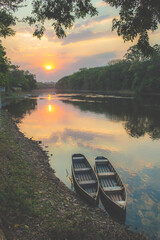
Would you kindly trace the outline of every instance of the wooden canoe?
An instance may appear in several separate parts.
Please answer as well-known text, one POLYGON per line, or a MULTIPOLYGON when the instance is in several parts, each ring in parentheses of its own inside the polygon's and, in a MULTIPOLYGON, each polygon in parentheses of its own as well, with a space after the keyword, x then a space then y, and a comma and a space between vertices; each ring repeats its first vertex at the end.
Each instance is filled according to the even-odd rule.
POLYGON ((81 154, 76 154, 72 155, 72 174, 73 178, 74 186, 76 190, 87 202, 93 206, 97 206, 98 205, 99 191, 99 185, 98 180, 96 175, 85 156, 81 154))
POLYGON ((110 215, 114 217, 120 217, 118 218, 124 219, 126 214, 126 192, 125 187, 120 178, 118 174, 108 159, 104 157, 100 156, 95 158, 95 171, 97 175, 99 181, 100 189, 100 197, 103 204, 105 208, 109 214, 110 215))

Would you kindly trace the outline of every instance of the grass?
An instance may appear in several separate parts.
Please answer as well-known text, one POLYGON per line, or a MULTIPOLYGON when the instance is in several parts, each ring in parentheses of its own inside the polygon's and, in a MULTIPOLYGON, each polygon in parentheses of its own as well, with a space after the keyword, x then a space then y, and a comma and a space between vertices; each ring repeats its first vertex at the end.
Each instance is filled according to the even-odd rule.
POLYGON ((15 232, 18 228, 19 229, 23 230, 25 234, 30 234, 30 228, 28 223, 28 219, 32 219, 37 225, 44 221, 43 227, 43 231, 48 231, 48 235, 51 236, 53 232, 56 233, 58 239, 62 237, 62 230, 64 235, 69 232, 71 223, 67 220, 69 215, 64 213, 63 217, 59 212, 63 207, 67 200, 55 189, 53 190, 51 185, 47 182, 40 178, 39 174, 36 174, 34 165, 32 161, 27 161, 27 153, 22 150, 22 143, 15 141, 15 137, 14 137, 12 132, 10 132, 5 119, 2 115, 2 126, 0 129, 0 198, 0 210, 3 221, 9 230, 14 228, 15 232), (45 219, 48 218, 48 221, 45 219))
MULTIPOLYGON (((36 202, 34 198, 35 194, 36 184, 38 187, 38 182, 36 183, 37 180, 31 167, 29 163, 24 161, 21 157, 19 146, 17 144, 14 140, 10 132, 1 128, 0 131, 0 139, 3 139, 0 144, 0 190, 0 211, 4 216, 7 215, 7 216, 12 214, 16 219, 22 219, 25 214, 33 215, 37 214, 36 208, 37 210, 36 202)), ((4 120, 2 117, 2 124, 4 127, 4 120)))

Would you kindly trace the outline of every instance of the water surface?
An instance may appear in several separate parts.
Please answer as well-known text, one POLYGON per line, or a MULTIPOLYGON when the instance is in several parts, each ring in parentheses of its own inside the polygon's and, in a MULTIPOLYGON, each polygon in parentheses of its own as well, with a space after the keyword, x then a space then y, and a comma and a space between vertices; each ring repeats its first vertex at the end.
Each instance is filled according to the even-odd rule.
POLYGON ((139 231, 143 231, 151 235, 151 239, 160 239, 160 103, 159 99, 148 98, 138 99, 98 95, 62 94, 43 94, 34 98, 29 98, 22 101, 14 101, 6 107, 19 124, 20 130, 28 137, 42 142, 42 147, 47 151, 50 158, 50 164, 56 170, 56 174, 68 187, 73 189, 71 182, 71 155, 74 153, 83 153, 87 158, 93 167, 94 165, 94 158, 99 155, 103 155, 108 157, 120 175, 127 188, 127 205, 126 224, 139 231))

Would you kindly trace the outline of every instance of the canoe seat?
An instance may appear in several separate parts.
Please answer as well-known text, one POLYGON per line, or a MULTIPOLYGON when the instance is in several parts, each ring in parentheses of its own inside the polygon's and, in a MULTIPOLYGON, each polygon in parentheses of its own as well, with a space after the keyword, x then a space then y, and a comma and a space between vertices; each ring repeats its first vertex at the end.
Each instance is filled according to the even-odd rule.
POLYGON ((123 206, 127 203, 124 201, 114 201, 120 205, 124 205, 123 206))
POLYGON ((85 158, 80 156, 81 157, 76 156, 78 157, 73 157, 73 159, 77 159, 82 160, 85 158))
POLYGON ((102 172, 97 174, 99 175, 97 176, 114 176, 115 174, 115 172, 102 172))
POLYGON ((86 181, 79 181, 79 182, 80 185, 93 184, 97 182, 94 180, 90 180, 86 181))
POLYGON ((74 171, 78 172, 78 171, 82 172, 81 171, 83 172, 91 170, 92 169, 87 167, 85 168, 75 168, 74 171))
POLYGON ((106 191, 121 191, 123 188, 119 186, 115 186, 113 187, 103 187, 103 190, 106 191))
POLYGON ((110 160, 104 159, 99 159, 94 161, 97 163, 105 163, 109 161, 110 160))

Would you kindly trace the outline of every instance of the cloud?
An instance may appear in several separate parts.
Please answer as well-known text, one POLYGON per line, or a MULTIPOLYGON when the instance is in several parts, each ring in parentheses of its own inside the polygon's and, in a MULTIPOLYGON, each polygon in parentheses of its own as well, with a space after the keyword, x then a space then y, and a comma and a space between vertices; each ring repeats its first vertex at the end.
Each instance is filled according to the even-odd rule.
POLYGON ((101 146, 89 143, 79 142, 81 143, 76 144, 80 147, 81 147, 92 150, 106 153, 106 152, 110 153, 110 152, 114 153, 112 152, 118 152, 119 150, 115 148, 111 148, 106 146, 101 146))
POLYGON ((52 42, 53 41, 57 41, 57 39, 56 35, 54 31, 54 29, 48 29, 44 32, 46 33, 44 34, 47 39, 47 40, 52 42))
POLYGON ((79 147, 88 148, 92 150, 100 151, 117 152, 118 150, 118 149, 107 147, 109 146, 104 145, 104 141, 105 142, 109 141, 110 142, 114 140, 114 136, 112 134, 108 134, 100 132, 93 132, 81 131, 67 128, 63 130, 65 131, 59 132, 54 132, 50 138, 44 141, 49 143, 51 143, 50 142, 55 144, 56 145, 61 145, 63 141, 64 142, 66 143, 67 142, 71 144, 76 145, 79 147), (101 140, 103 140, 103 144, 96 145, 98 144, 96 143, 98 139, 101 140))
POLYGON ((17 33, 28 33, 33 34, 33 30, 35 30, 31 27, 27 26, 20 26, 22 27, 16 26, 15 28, 17 33))
POLYGON ((69 43, 81 41, 104 37, 111 33, 111 27, 109 27, 109 30, 104 30, 100 32, 99 29, 99 26, 103 23, 110 22, 111 24, 112 18, 108 15, 104 15, 96 17, 89 19, 80 23, 75 24, 72 29, 67 31, 67 37, 66 37, 62 39, 58 39, 58 38, 54 32, 54 29, 48 29, 45 31, 45 35, 46 39, 50 42, 58 42, 62 44, 63 45, 69 44, 69 43), (95 27, 98 28, 97 30, 94 29, 95 27))
POLYGON ((103 15, 91 18, 92 19, 89 19, 77 24, 75 24, 74 28, 77 29, 81 28, 82 26, 86 26, 90 27, 96 24, 98 24, 105 20, 111 19, 110 15, 108 14, 104 15, 103 15))
POLYGON ((109 4, 103 1, 99 1, 101 2, 96 3, 96 7, 105 7, 109 4))
POLYGON ((64 39, 63 40, 62 45, 71 44, 69 43, 79 42, 83 41, 96 39, 100 38, 105 37, 107 38, 108 36, 107 31, 101 32, 99 32, 95 33, 89 30, 87 30, 77 33, 73 33, 69 35, 64 39))
MULTIPOLYGON (((91 141, 95 139, 96 138, 106 138, 110 140, 113 140, 113 135, 109 134, 105 134, 100 132, 96 132, 82 131, 70 129, 66 128, 64 132, 65 137, 68 137, 68 136, 72 137, 73 140, 77 140, 79 139, 87 141, 91 141)), ((63 139, 66 140, 65 138, 63 139)))
POLYGON ((113 52, 107 52, 103 53, 90 56, 84 57, 80 57, 76 59, 75 63, 72 64, 69 69, 71 71, 72 68, 73 72, 76 68, 76 71, 80 69, 79 68, 85 67, 89 68, 102 66, 106 65, 108 61, 115 58, 116 56, 116 52, 112 51, 113 52))
MULTIPOLYGON (((111 30, 112 20, 113 18, 108 15, 103 15, 101 16, 95 17, 82 22, 74 25, 72 29, 73 30, 69 32, 73 33, 73 32, 77 33, 82 31, 89 30, 95 32, 95 31, 100 32, 100 29, 104 31, 111 30)), ((67 35, 68 36, 70 34, 67 34, 67 35)))
POLYGON ((100 17, 95 17, 97 18, 87 20, 82 23, 77 24, 73 27, 72 31, 68 31, 67 35, 66 37, 62 39, 57 39, 59 38, 55 35, 54 30, 46 30, 44 37, 50 42, 58 42, 62 44, 60 45, 64 45, 72 43, 77 42, 88 40, 96 39, 104 37, 106 38, 114 34, 113 33, 111 30, 111 27, 109 27, 108 31, 105 27, 105 30, 99 30, 99 23, 100 25, 102 21, 106 20, 111 22, 111 19, 106 16, 98 16, 100 17), (96 27, 98 29, 93 29, 96 27))
POLYGON ((89 142, 94 140, 98 138, 102 138, 106 140, 112 141, 114 140, 114 136, 112 134, 108 134, 100 132, 81 131, 80 131, 76 129, 65 128, 63 132, 54 132, 51 137, 50 137, 48 141, 51 142, 58 142, 56 141, 60 138, 63 142, 67 141, 68 138, 72 138, 73 141, 78 141, 89 142))

